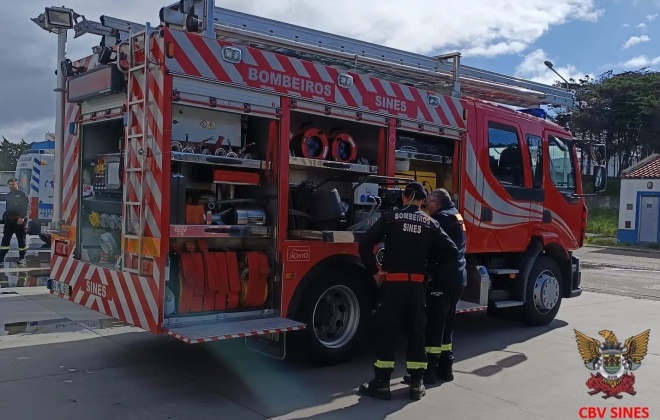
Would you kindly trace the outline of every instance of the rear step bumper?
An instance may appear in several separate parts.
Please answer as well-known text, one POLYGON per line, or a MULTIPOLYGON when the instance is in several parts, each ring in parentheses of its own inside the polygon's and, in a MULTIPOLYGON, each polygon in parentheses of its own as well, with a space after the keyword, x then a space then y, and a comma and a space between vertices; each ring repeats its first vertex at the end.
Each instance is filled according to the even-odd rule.
POLYGON ((306 325, 296 321, 281 317, 262 317, 258 318, 233 320, 230 321, 224 320, 189 322, 167 325, 163 328, 163 332, 176 338, 186 343, 192 344, 233 339, 268 334, 274 334, 302 330, 306 325))

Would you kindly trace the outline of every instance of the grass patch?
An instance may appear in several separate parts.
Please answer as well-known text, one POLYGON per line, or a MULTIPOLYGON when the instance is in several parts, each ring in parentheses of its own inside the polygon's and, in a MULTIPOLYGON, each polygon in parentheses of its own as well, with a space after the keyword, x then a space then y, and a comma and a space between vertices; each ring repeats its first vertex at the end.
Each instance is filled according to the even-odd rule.
POLYGON ((609 209, 589 209, 587 223, 587 233, 597 234, 615 237, 618 230, 618 211, 609 209))
POLYGON ((585 243, 590 245, 601 246, 617 246, 617 239, 614 237, 586 237, 585 239, 585 243))

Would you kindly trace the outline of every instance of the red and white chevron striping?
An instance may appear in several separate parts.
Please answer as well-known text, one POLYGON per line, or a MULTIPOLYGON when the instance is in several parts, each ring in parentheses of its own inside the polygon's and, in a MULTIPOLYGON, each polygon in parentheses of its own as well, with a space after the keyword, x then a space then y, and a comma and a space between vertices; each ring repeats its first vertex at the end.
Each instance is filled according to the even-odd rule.
POLYGON ((165 42, 175 43, 174 57, 165 59, 169 72, 235 84, 291 96, 316 100, 349 107, 387 113, 391 115, 415 119, 437 125, 463 128, 467 126, 463 118, 463 107, 459 99, 448 96, 439 96, 439 107, 431 107, 426 99, 431 92, 365 75, 349 73, 353 76, 354 84, 349 88, 344 88, 338 85, 339 70, 332 67, 258 49, 234 45, 242 50, 242 61, 236 65, 222 60, 222 48, 229 43, 182 32, 165 30, 165 42))
POLYGON ((158 316, 158 285, 155 279, 135 275, 125 272, 111 270, 79 261, 73 258, 54 256, 52 260, 51 278, 70 285, 72 294, 68 297, 55 292, 56 295, 110 316, 127 322, 138 327, 157 333, 159 325, 158 316))
POLYGON ((304 325, 299 327, 292 327, 261 330, 255 330, 242 333, 213 336, 197 339, 191 339, 168 329, 164 328, 163 332, 186 343, 197 344, 207 342, 222 341, 237 338, 243 338, 266 334, 271 334, 304 330, 304 325))

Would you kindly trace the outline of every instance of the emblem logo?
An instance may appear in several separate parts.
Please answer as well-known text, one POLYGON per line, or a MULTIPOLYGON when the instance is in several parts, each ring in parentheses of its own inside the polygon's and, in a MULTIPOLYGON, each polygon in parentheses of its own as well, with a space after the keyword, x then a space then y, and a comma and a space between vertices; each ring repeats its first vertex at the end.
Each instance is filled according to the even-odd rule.
POLYGON ((597 371, 586 381, 586 385, 590 390, 588 395, 604 394, 602 398, 607 399, 611 397, 621 399, 624 392, 635 396, 634 383, 636 378, 632 372, 641 366, 641 362, 647 353, 650 330, 646 330, 638 335, 626 339, 623 345, 617 339, 616 335, 611 331, 605 330, 598 332, 606 340, 602 343, 597 339, 592 338, 574 329, 576 337, 578 349, 586 367, 590 370, 597 371))

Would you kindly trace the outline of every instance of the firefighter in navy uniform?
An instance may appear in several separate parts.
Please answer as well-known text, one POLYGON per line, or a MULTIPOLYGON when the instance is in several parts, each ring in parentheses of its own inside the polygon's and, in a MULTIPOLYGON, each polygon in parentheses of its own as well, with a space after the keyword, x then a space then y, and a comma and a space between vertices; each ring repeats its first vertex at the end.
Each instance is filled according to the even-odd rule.
POLYGON ((452 338, 457 304, 467 284, 467 276, 465 255, 466 245, 466 231, 463 219, 454 204, 448 191, 441 188, 433 191, 429 194, 426 205, 429 214, 438 221, 441 227, 455 244, 458 250, 458 257, 453 260, 442 261, 431 273, 431 279, 427 285, 427 325, 425 342, 428 360, 428 366, 424 376, 424 384, 434 384, 439 379, 445 381, 454 381, 452 367, 454 359, 452 348, 452 338))
POLYGON ((11 237, 15 234, 17 238, 18 244, 20 263, 25 263, 25 257, 27 249, 26 240, 26 231, 25 229, 29 207, 29 200, 27 194, 18 188, 18 180, 15 178, 11 178, 8 183, 10 191, 6 196, 6 211, 4 217, 4 224, 2 241, 0 247, 0 266, 4 264, 4 259, 10 248, 11 237))
POLYGON ((428 273, 427 267, 441 263, 440 258, 457 259, 458 251, 451 239, 443 232, 436 221, 419 209, 427 195, 421 184, 415 182, 407 185, 403 193, 403 208, 385 214, 368 229, 359 244, 359 253, 368 272, 380 286, 378 307, 374 319, 375 344, 377 359, 374 365, 375 379, 360 386, 360 394, 383 399, 391 399, 390 380, 394 368, 396 340, 404 330, 408 338, 407 356, 407 371, 411 375, 410 398, 419 401, 426 393, 422 380, 427 363, 424 344, 424 336, 426 324, 425 305, 425 281, 428 273), (377 267, 373 248, 383 240, 385 248, 381 272, 377 267))

